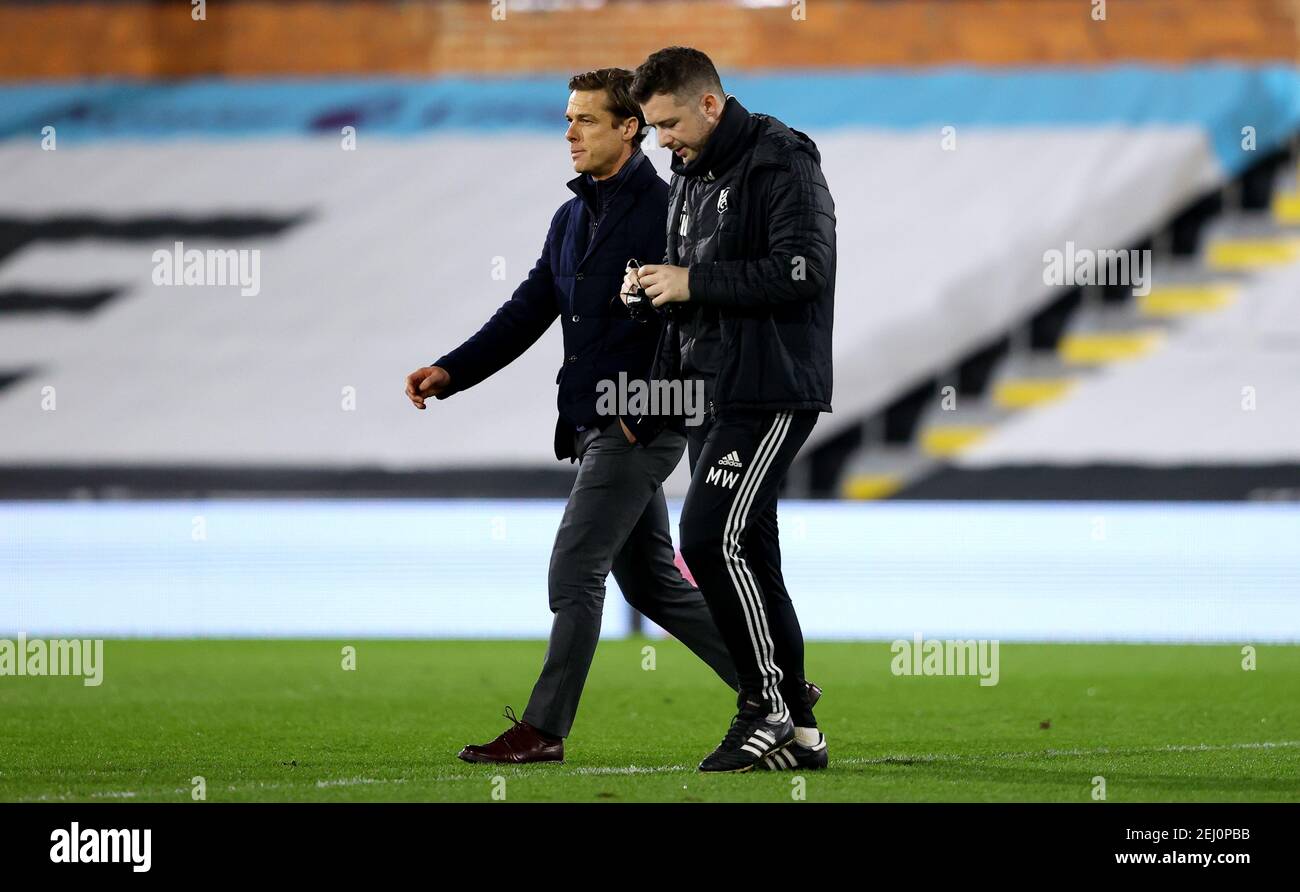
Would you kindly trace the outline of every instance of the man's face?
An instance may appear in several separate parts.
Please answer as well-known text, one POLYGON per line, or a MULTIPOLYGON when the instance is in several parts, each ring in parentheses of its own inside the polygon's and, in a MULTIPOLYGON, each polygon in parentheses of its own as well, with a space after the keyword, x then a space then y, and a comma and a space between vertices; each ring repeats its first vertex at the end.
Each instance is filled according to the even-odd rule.
POLYGON ((651 96, 642 106, 643 115, 648 125, 656 128, 658 144, 671 150, 686 163, 698 157, 721 115, 721 102, 710 93, 692 100, 682 100, 670 93, 659 93, 651 96))
POLYGON ((589 174, 599 179, 612 174, 619 165, 626 147, 631 144, 623 138, 627 122, 619 122, 623 127, 616 127, 613 113, 607 109, 607 98, 603 90, 582 91, 574 90, 570 95, 566 111, 569 126, 566 133, 575 172, 589 174))

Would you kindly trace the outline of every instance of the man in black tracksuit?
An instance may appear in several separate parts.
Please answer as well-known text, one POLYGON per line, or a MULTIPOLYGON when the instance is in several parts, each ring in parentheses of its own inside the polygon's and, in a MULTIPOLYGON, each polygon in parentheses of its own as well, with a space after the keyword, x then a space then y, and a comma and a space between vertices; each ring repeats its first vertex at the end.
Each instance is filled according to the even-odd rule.
MULTIPOLYGON (((826 765, 825 739, 817 730, 804 680, 802 633, 781 573, 776 506, 779 484, 822 411, 830 411, 832 384, 831 338, 836 257, 834 207, 813 141, 771 117, 749 113, 734 97, 726 98, 712 62, 698 50, 676 47, 655 52, 638 70, 632 93, 662 145, 674 149, 666 261, 627 275, 624 291, 640 287, 668 316, 651 377, 703 381, 709 414, 705 424, 687 429, 692 479, 680 521, 681 549, 736 664, 740 691, 739 712, 721 745, 699 765, 704 771, 744 771, 753 768, 817 768, 826 765)), ((667 428, 682 430, 680 418, 649 415, 626 421, 629 435, 645 446, 667 428)))

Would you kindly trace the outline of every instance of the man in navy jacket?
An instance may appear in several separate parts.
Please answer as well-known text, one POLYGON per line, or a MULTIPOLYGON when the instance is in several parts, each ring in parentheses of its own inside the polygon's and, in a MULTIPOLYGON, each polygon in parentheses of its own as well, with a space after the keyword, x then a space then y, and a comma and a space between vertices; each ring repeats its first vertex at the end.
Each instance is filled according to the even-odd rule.
POLYGON ((554 618, 544 666, 522 717, 494 741, 465 747, 459 757, 467 761, 520 763, 563 760, 563 738, 568 736, 598 639, 606 580, 611 569, 630 604, 684 643, 734 689, 736 671, 700 592, 684 580, 676 565, 662 483, 682 457, 687 441, 681 433, 667 430, 645 448, 632 445, 617 415, 600 413, 599 383, 647 378, 662 324, 657 316, 641 323, 632 319, 618 297, 629 258, 659 262, 665 253, 668 188, 640 149, 644 120, 630 95, 631 71, 605 68, 571 78, 566 137, 577 176, 567 184, 576 196, 561 206, 552 219, 541 257, 514 294, 477 333, 451 352, 406 377, 407 396, 421 410, 430 395, 441 400, 475 385, 515 360, 560 316, 565 354, 557 376, 559 417, 555 432, 555 456, 582 461, 556 538, 549 570, 549 599, 554 618))

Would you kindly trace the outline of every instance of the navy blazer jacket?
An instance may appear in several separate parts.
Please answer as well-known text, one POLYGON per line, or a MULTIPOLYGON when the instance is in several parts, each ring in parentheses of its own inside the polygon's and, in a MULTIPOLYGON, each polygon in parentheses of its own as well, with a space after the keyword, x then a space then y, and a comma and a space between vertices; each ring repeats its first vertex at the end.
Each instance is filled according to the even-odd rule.
POLYGON ((563 332, 564 354, 556 376, 558 419, 553 440, 558 459, 574 457, 573 433, 580 428, 602 427, 615 419, 596 412, 597 385, 603 378, 616 382, 623 371, 629 380, 648 378, 662 324, 658 313, 646 322, 632 321, 619 297, 627 261, 633 257, 644 264, 664 261, 667 230, 668 185, 660 178, 648 158, 637 149, 592 238, 587 239, 592 217, 584 187, 585 173, 567 183, 575 195, 554 214, 540 258, 510 298, 471 338, 433 363, 450 373, 450 387, 437 397, 442 399, 474 386, 509 364, 535 343, 559 315, 563 332))

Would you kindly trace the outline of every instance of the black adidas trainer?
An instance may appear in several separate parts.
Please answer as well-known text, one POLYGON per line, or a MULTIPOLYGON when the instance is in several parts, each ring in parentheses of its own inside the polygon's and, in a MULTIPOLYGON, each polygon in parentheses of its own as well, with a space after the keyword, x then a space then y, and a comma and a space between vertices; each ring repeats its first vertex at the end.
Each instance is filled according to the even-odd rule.
POLYGON ((780 719, 775 721, 763 703, 746 700, 733 720, 730 728, 720 745, 700 763, 699 770, 703 772, 747 772, 754 768, 763 758, 785 749, 795 739, 795 729, 787 709, 780 719))

